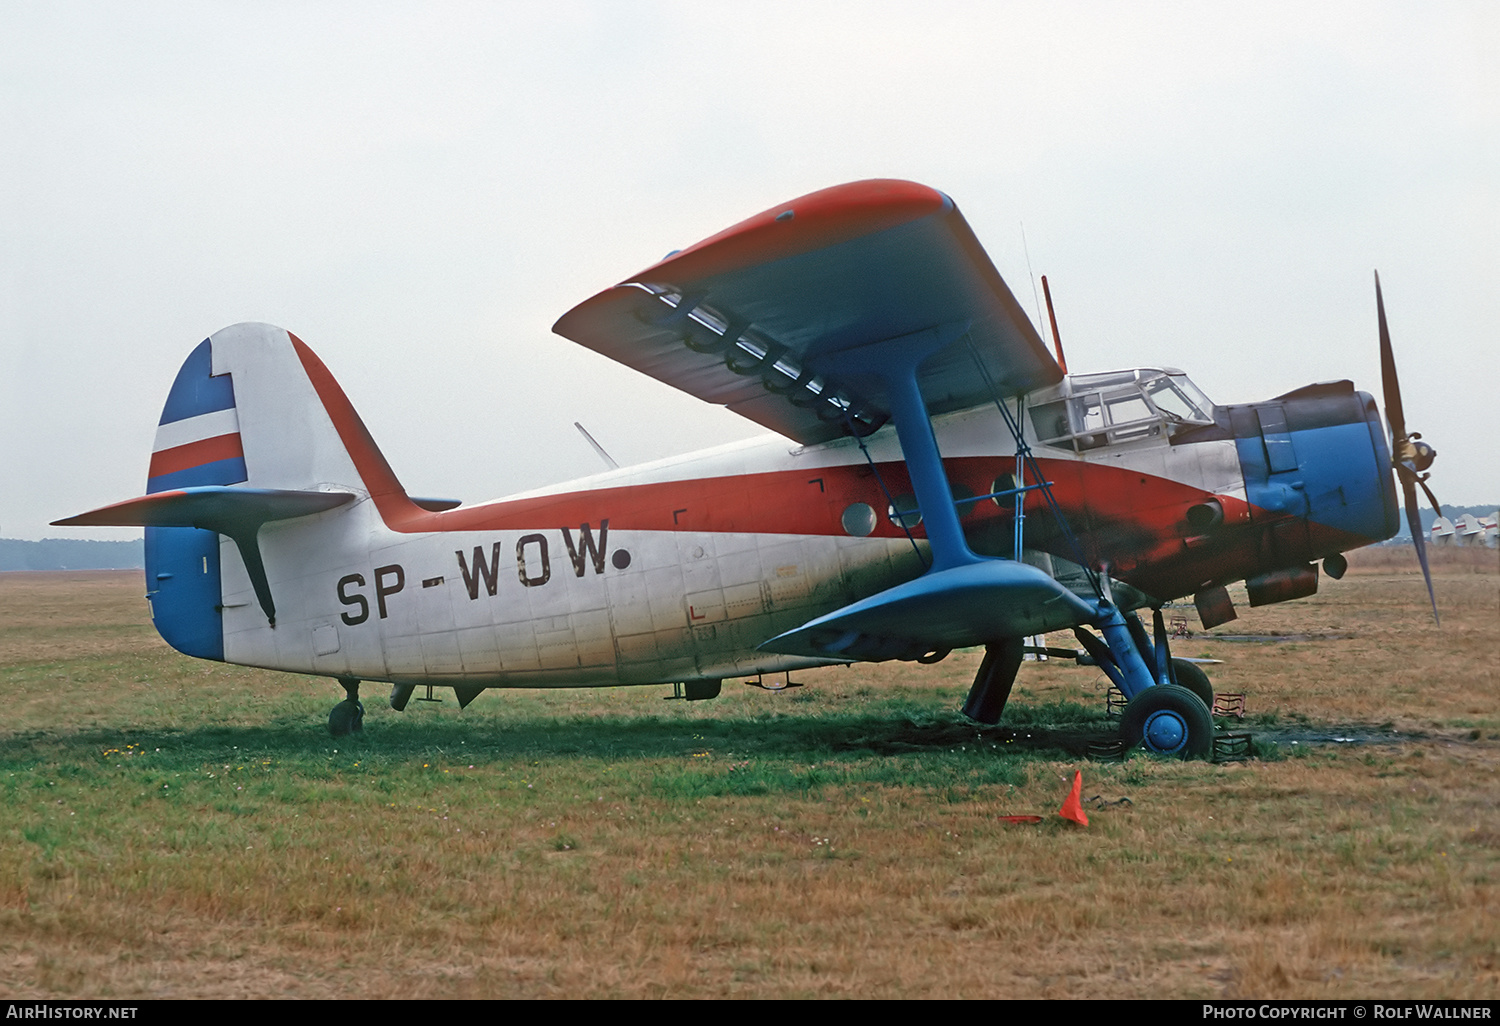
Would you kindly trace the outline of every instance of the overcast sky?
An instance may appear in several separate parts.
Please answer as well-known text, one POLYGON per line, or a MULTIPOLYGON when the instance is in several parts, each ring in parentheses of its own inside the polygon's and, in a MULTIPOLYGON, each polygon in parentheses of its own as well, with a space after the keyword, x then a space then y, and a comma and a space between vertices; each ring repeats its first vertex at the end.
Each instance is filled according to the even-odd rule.
POLYGON ((574 304, 664 256, 765 208, 825 186, 871 177, 912 178, 952 195, 1025 307, 1034 311, 1030 273, 1049 275, 1072 370, 1179 365, 1217 402, 1258 401, 1313 381, 1347 377, 1378 395, 1380 382, 1371 269, 1381 270, 1409 420, 1440 452, 1433 483, 1440 499, 1466 505, 1500 501, 1500 461, 1495 455, 1500 369, 1500 8, 1492 3, 1082 4, 674 3, 28 3, 6 0, 0 21, 0 536, 137 537, 140 531, 67 531, 47 522, 142 493, 156 423, 172 376, 196 342, 238 320, 269 320, 299 334, 337 375, 410 492, 476 501, 601 469, 571 423, 579 419, 622 464, 750 436, 761 430, 550 334, 551 323, 574 304))

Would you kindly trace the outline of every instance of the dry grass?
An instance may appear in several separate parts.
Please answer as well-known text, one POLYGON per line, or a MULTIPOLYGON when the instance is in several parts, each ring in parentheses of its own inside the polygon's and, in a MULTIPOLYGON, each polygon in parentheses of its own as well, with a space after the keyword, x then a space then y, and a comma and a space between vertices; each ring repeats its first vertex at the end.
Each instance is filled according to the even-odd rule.
MULTIPOLYGON (((0 745, 0 993, 8 997, 347 997, 746 996, 981 997, 1494 997, 1500 989, 1497 871, 1500 867, 1500 715, 1496 708, 1500 581, 1494 565, 1438 556, 1442 628, 1432 626, 1421 580, 1375 551, 1313 599, 1253 611, 1212 633, 1305 635, 1281 644, 1192 638, 1177 653, 1226 659, 1210 671, 1218 690, 1247 692, 1252 732, 1280 757, 1226 766, 1149 760, 1089 765, 1031 742, 948 728, 978 656, 961 652, 937 667, 886 665, 805 674, 808 687, 774 694, 729 683, 717 702, 661 704, 666 689, 488 694, 460 715, 453 704, 371 711, 363 738, 332 741, 321 722, 340 691, 329 682, 195 662, 169 652, 148 627, 138 574, 0 575, 0 668, 10 699, 0 745), (1092 809, 1087 830, 1052 817, 1080 765, 1086 794, 1132 802, 1092 809), (1006 826, 999 814, 1044 813, 1041 826, 1006 826), (1316 743, 1325 736, 1369 736, 1376 744, 1316 743)), ((1007 715, 1100 730, 1096 673, 1056 662, 1026 667, 1007 715)))

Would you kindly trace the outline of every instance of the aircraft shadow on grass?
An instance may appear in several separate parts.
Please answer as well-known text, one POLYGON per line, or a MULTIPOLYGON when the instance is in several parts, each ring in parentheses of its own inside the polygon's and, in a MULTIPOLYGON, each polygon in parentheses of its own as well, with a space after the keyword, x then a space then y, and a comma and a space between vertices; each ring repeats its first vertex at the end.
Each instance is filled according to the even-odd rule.
POLYGON ((230 727, 207 725, 186 730, 95 728, 62 734, 42 731, 14 736, 9 746, 12 758, 25 761, 27 752, 86 759, 131 745, 148 752, 167 752, 174 767, 196 760, 212 763, 226 759, 311 758, 337 752, 378 754, 382 766, 393 766, 405 759, 443 760, 445 764, 533 756, 550 760, 691 758, 694 753, 709 752, 723 758, 842 758, 865 753, 884 756, 949 751, 964 747, 1035 754, 1088 755, 1089 747, 1117 737, 1117 726, 1106 720, 1010 727, 984 727, 956 720, 926 720, 899 713, 830 718, 820 712, 804 716, 784 715, 753 721, 713 721, 683 717, 543 718, 499 728, 489 721, 367 727, 370 739, 354 736, 333 740, 295 716, 263 724, 230 727))

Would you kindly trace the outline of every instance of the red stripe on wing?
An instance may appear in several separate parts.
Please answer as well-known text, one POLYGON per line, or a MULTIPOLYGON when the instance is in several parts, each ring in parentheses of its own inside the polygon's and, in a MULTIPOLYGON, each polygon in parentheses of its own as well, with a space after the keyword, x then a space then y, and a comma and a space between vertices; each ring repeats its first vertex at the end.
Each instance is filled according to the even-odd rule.
POLYGON ((820 190, 762 212, 684 250, 634 276, 630 281, 653 282, 661 279, 679 284, 824 248, 921 219, 952 206, 945 194, 926 186, 902 180, 866 180, 820 190))

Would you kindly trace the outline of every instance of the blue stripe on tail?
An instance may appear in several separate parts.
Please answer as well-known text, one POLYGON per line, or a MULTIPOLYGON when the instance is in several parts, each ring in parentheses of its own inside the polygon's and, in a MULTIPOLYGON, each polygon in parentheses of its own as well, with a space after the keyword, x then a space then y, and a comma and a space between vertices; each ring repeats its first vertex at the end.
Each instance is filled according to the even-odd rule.
MULTIPOLYGON (((163 639, 179 651, 195 657, 222 661, 224 657, 219 535, 215 532, 181 527, 145 528, 146 584, 154 625, 163 639)), ((231 375, 211 376, 212 346, 206 339, 189 354, 172 385, 159 422, 163 425, 236 406, 231 375)), ((210 463, 149 479, 147 494, 196 485, 227 485, 247 480, 247 470, 242 457, 210 463)))
POLYGON ((211 343, 206 338, 189 356, 178 373, 167 399, 159 423, 165 424, 212 412, 233 408, 235 404, 232 377, 227 374, 216 377, 211 376, 211 343))

